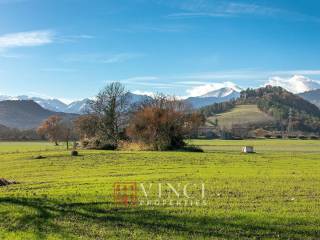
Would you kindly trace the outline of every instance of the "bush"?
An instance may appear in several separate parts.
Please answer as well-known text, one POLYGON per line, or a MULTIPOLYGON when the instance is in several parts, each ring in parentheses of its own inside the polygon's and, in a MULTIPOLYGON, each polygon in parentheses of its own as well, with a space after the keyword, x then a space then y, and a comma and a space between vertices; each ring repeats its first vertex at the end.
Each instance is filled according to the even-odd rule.
POLYGON ((186 146, 179 149, 179 150, 187 152, 203 152, 205 151, 201 148, 197 146, 186 146))
POLYGON ((276 135, 277 140, 278 139, 282 139, 282 135, 276 135))
POLYGON ((317 136, 313 136, 315 135, 309 137, 311 138, 309 139, 314 140, 318 140, 320 138, 317 136))
POLYGON ((264 135, 265 138, 270 139, 272 136, 269 134, 264 135))
POLYGON ((78 156, 78 154, 79 156, 78 151, 74 150, 72 151, 71 152, 71 156, 78 156))
POLYGON ((81 141, 81 145, 83 148, 87 148, 90 142, 88 139, 85 139, 81 141))
POLYGON ((297 137, 298 136, 291 135, 287 137, 290 139, 296 139, 297 137))
POLYGON ((308 138, 305 136, 299 136, 298 138, 301 140, 306 140, 308 138))
POLYGON ((150 147, 145 144, 141 142, 122 141, 121 141, 118 148, 121 150, 130 151, 139 151, 148 150, 152 150, 151 147, 150 147))
POLYGON ((98 149, 105 150, 116 150, 117 148, 118 147, 113 144, 107 143, 105 144, 103 144, 98 147, 98 149))

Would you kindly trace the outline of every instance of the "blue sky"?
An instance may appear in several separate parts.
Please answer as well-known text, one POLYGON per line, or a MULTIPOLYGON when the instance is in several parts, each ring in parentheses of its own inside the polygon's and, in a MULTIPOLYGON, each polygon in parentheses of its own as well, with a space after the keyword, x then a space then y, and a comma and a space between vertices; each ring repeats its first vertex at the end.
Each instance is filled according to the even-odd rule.
POLYGON ((320 2, 316 0, 263 0, 259 1, 249 0, 238 1, 220 0, 86 0, 0 0, 0 95, 19 95, 23 94, 53 97, 70 100, 93 96, 109 81, 121 81, 133 92, 161 92, 183 96, 196 95, 206 90, 226 85, 225 82, 232 82, 242 87, 256 87, 262 85, 271 79, 289 79, 295 74, 302 75, 307 79, 316 81, 320 79, 320 30, 320 2))

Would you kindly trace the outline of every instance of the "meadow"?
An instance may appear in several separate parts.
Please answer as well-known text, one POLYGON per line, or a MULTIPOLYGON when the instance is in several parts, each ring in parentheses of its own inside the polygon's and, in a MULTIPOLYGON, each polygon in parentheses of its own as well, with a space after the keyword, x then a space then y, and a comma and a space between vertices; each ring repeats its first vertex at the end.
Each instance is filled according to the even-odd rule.
MULTIPOLYGON (((0 177, 16 180, 18 184, 0 187, 0 239, 188 239, 320 239, 320 141, 313 140, 251 140, 233 141, 211 140, 190 140, 190 144, 201 146, 205 153, 177 152, 156 152, 79 150, 80 156, 72 158, 64 146, 55 147, 51 143, 39 142, 14 143, 0 142, 0 177), (197 206, 144 205, 130 206, 119 205, 114 202, 114 186, 115 182, 127 182, 150 183, 169 182, 173 184, 184 183, 204 183, 206 206, 197 206), (257 154, 241 154, 241 146, 252 145, 256 148, 257 154), (46 156, 46 159, 34 159, 38 155, 46 156)), ((139 192, 139 198, 144 196, 139 192)))
POLYGON ((208 119, 209 126, 211 121, 211 123, 215 123, 215 119, 217 119, 220 127, 224 128, 231 129, 233 125, 238 124, 264 124, 268 123, 273 122, 274 118, 265 113, 260 110, 257 106, 258 105, 251 104, 248 104, 244 105, 239 105, 229 111, 219 114, 216 115, 216 117, 209 117, 208 119))

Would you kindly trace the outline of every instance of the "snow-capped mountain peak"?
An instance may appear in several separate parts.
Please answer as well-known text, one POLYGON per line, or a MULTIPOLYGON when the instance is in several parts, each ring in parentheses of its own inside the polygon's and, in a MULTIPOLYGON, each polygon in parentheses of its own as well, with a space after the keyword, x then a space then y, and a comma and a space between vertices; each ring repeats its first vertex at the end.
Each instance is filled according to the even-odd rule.
MULTIPOLYGON (((68 104, 67 104, 62 101, 58 99, 46 99, 38 97, 21 96, 13 97, 4 95, 0 95, 0 101, 11 100, 31 100, 35 102, 43 108, 49 110, 56 112, 72 113, 79 114, 85 114, 88 109, 88 102, 91 100, 87 98, 82 100, 72 102, 68 104)), ((131 103, 142 102, 146 100, 146 99, 150 99, 150 97, 145 95, 139 95, 131 93, 129 93, 131 103)))
POLYGON ((223 88, 211 91, 199 97, 205 98, 206 97, 210 97, 223 98, 235 93, 239 93, 240 92, 237 88, 225 87, 223 88))
POLYGON ((241 92, 242 89, 232 82, 224 82, 220 83, 210 83, 198 86, 196 86, 192 88, 187 90, 187 94, 188 93, 190 97, 225 97, 235 92, 241 92))

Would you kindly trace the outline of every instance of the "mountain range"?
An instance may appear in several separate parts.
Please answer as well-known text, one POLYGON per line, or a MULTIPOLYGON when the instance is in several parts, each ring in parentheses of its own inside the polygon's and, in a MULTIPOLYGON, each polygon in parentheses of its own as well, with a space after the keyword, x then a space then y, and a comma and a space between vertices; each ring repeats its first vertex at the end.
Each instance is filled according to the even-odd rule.
POLYGON ((0 101, 0 124, 10 128, 25 129, 30 129, 37 128, 43 120, 47 119, 49 116, 56 115, 60 116, 65 119, 70 119, 74 118, 78 116, 77 114, 64 113, 60 112, 56 112, 45 109, 35 102, 31 100, 6 100, 4 101, 0 101))
POLYGON ((13 97, 10 96, 0 95, 0 101, 11 100, 31 100, 38 104, 45 109, 56 112, 60 112, 71 113, 79 114, 83 113, 86 107, 86 105, 89 100, 88 98, 81 100, 72 102, 69 104, 67 104, 58 99, 48 99, 37 97, 30 97, 25 95, 13 97))
POLYGON ((320 107, 320 89, 316 89, 318 90, 314 90, 306 92, 299 94, 299 96, 312 103, 318 107, 319 109, 320 107))
MULTIPOLYGON (((68 104, 65 103, 58 99, 48 99, 37 97, 30 97, 25 95, 13 97, 4 95, 0 95, 0 103, 1 101, 12 100, 29 100, 33 101, 38 104, 43 108, 54 112, 60 112, 78 114, 83 114, 88 108, 88 103, 91 99, 86 98, 82 100, 75 101, 68 104)), ((130 98, 130 103, 142 102, 142 101, 150 99, 151 97, 145 95, 141 95, 135 94, 129 92, 128 94, 129 100, 130 98)))
MULTIPOLYGON (((57 99, 48 99, 37 97, 21 96, 13 97, 2 95, 0 95, 0 123, 6 127, 24 129, 35 128, 46 118, 51 115, 60 115, 64 117, 71 118, 84 113, 87 108, 89 99, 88 98, 67 104, 57 99)), ((229 85, 208 92, 200 96, 187 98, 183 100, 195 109, 197 109, 217 103, 225 102, 230 100, 239 98, 242 90, 239 86, 229 84, 229 85)), ((314 104, 320 108, 320 89, 316 90, 313 89, 319 86, 314 82, 302 77, 296 76, 286 81, 286 89, 291 89, 299 86, 303 89, 311 90, 302 93, 298 93, 297 95, 314 104)), ((152 99, 151 96, 128 93, 131 105, 132 104, 145 101, 152 99)), ((283 80, 281 84, 285 84, 283 80)))

